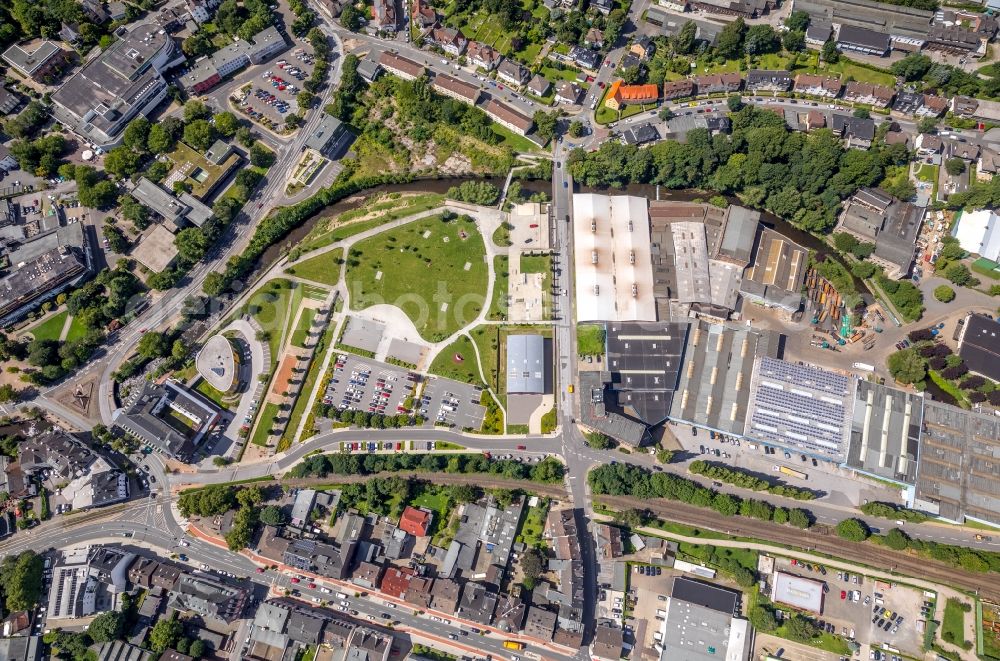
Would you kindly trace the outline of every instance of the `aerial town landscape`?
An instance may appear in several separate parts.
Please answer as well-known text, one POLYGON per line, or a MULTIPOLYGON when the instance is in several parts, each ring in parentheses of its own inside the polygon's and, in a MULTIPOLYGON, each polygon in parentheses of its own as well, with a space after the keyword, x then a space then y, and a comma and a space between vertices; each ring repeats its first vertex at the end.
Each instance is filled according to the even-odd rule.
POLYGON ((1000 0, 4 0, 0 6, 0 660, 181 661, 196 659, 275 661, 1000 661, 1000 0))

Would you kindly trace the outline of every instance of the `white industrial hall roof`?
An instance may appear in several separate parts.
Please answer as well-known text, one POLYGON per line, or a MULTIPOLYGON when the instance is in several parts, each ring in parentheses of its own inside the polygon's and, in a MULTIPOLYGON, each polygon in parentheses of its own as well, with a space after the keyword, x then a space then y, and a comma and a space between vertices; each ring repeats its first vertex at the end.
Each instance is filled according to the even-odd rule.
POLYGON ((653 280, 651 256, 649 215, 646 198, 631 196, 610 196, 594 194, 575 194, 573 202, 577 319, 581 321, 655 321, 657 317, 652 284, 653 280))

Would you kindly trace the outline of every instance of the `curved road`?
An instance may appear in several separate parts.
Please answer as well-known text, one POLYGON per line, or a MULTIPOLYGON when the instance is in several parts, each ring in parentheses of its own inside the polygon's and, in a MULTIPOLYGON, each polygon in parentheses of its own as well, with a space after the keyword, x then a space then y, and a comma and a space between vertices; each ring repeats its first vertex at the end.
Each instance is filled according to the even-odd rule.
MULTIPOLYGON (((105 541, 151 547, 170 554, 182 547, 190 562, 249 577, 253 583, 280 590, 292 587, 287 574, 275 572, 256 574, 254 561, 203 540, 190 538, 174 507, 171 488, 186 484, 210 484, 280 475, 314 451, 338 451, 340 441, 435 440, 454 442, 474 451, 518 453, 517 445, 528 445, 531 454, 558 454, 567 464, 566 488, 575 507, 585 573, 584 622, 593 627, 596 596, 596 556, 590 524, 594 516, 586 475, 592 466, 618 460, 651 467, 652 457, 641 454, 626 455, 590 450, 576 425, 577 393, 568 393, 567 385, 577 383, 573 313, 571 180, 562 165, 567 154, 562 142, 554 145, 553 202, 555 240, 563 249, 556 259, 561 263, 556 285, 555 345, 559 363, 555 372, 560 431, 554 436, 480 437, 436 430, 338 430, 319 435, 269 459, 215 471, 167 474, 158 456, 143 459, 159 491, 145 498, 101 510, 60 517, 0 542, 0 553, 14 553, 28 548, 39 549, 105 541)), ((264 178, 247 209, 237 217, 220 244, 227 247, 216 256, 192 269, 183 288, 166 293, 107 346, 107 353, 84 371, 100 371, 99 403, 102 421, 110 422, 112 410, 111 374, 132 351, 145 329, 158 329, 170 323, 179 313, 185 299, 200 292, 207 274, 224 268, 227 258, 244 250, 256 226, 283 198, 285 179, 322 112, 317 110, 290 142, 264 178)), ((798 548, 805 542, 826 553, 876 560, 901 571, 979 590, 1000 599, 1000 577, 970 573, 870 545, 852 544, 830 537, 747 519, 726 519, 714 512, 677 503, 601 496, 599 500, 612 506, 649 508, 667 520, 681 517, 686 524, 769 538, 798 548)), ((401 628, 434 635, 456 634, 462 643, 462 624, 432 622, 397 608, 401 628)), ((986 546, 973 540, 974 532, 954 527, 920 525, 908 531, 925 539, 961 536, 963 545, 986 546)), ((50 397, 51 389, 33 401, 84 430, 91 425, 50 397)), ((495 638, 479 637, 474 645, 499 657, 511 656, 495 638)), ((321 29, 343 49, 338 37, 345 32, 318 10, 321 29)), ((366 615, 381 616, 378 600, 352 600, 352 606, 366 615)), ((323 106, 339 80, 342 57, 336 57, 331 81, 318 105, 323 106)), ((836 514, 815 500, 807 505, 821 521, 836 514)), ((529 483, 532 490, 566 494, 559 488, 529 483)), ((299 586, 305 596, 319 601, 326 594, 299 586)), ((548 647, 542 653, 547 658, 570 659, 548 647)), ((435 479, 460 481, 462 477, 439 474, 435 479)), ((597 79, 606 79, 613 71, 604 66, 597 79)), ((351 38, 373 43, 379 40, 352 34, 351 38)), ((663 469, 684 474, 683 464, 663 469)), ((501 478, 481 477, 477 481, 505 482, 501 478)), ((594 131, 582 144, 589 144, 599 136, 594 131)), ((741 494, 741 490, 722 486, 720 490, 741 494)), ((574 658, 586 657, 585 647, 574 658)), ((331 475, 326 482, 344 479, 331 475)), ((636 1, 633 11, 646 4, 636 1)), ((393 43, 401 51, 413 50, 393 43)))

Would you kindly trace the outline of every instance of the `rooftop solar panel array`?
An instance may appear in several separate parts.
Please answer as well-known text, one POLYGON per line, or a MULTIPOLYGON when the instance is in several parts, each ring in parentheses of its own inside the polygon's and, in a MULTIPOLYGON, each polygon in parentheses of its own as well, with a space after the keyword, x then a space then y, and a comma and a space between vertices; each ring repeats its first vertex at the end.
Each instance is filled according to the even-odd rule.
POLYGON ((851 393, 851 381, 847 376, 808 365, 787 362, 764 356, 758 363, 752 386, 750 414, 745 434, 750 437, 807 453, 826 457, 843 458, 847 425, 848 399, 851 393))

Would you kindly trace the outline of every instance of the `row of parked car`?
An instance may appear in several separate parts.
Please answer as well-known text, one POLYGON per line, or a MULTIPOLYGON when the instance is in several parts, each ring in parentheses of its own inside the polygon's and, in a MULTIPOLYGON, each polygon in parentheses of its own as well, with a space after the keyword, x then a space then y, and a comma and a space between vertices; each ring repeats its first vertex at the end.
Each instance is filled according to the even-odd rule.
POLYGON ((286 60, 279 60, 276 65, 287 74, 294 77, 299 80, 304 80, 306 76, 304 72, 299 69, 299 68, 289 64, 286 60))
POLYGON ((341 442, 342 451, 349 452, 368 452, 372 453, 381 450, 390 451, 392 450, 399 451, 403 450, 404 442, 381 441, 373 441, 369 442, 341 442))
POLYGON ((899 628, 903 624, 904 619, 899 613, 895 613, 881 606, 876 605, 873 609, 872 623, 886 632, 897 633, 899 628))
MULTIPOLYGON (((264 103, 273 107, 280 113, 286 113, 289 109, 289 104, 285 101, 277 97, 273 94, 262 89, 258 88, 255 92, 255 97, 264 103)), ((248 102, 245 101, 243 105, 248 105, 248 102)))

